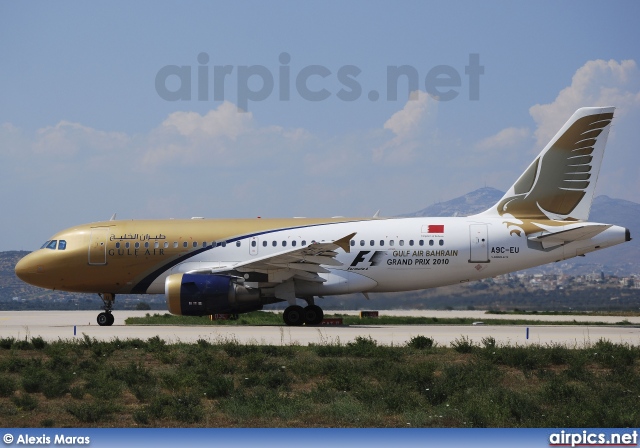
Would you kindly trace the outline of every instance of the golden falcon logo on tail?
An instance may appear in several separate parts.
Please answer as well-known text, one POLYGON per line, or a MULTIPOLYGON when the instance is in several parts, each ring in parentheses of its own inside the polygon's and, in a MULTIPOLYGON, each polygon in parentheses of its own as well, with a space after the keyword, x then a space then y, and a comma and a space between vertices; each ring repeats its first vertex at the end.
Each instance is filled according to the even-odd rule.
POLYGON ((589 213, 595 186, 613 114, 614 107, 580 108, 569 120, 508 191, 501 200, 484 214, 498 214, 511 220, 505 222, 509 228, 514 227, 512 234, 520 235, 523 230, 527 235, 543 230, 535 221, 545 221, 545 225, 564 225, 570 222, 587 220, 589 213))

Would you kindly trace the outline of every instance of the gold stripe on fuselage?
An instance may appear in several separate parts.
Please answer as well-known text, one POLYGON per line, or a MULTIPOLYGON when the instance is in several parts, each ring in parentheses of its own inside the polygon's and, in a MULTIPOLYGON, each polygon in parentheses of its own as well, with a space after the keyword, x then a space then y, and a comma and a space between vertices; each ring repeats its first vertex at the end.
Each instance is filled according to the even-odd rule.
POLYGON ((40 249, 30 254, 18 263, 15 270, 30 283, 46 288, 76 292, 143 293, 151 282, 161 273, 173 266, 210 247, 213 242, 220 243, 286 229, 304 228, 334 223, 365 221, 372 218, 290 218, 286 219, 244 219, 218 220, 212 219, 107 221, 93 223, 66 229, 53 236, 52 240, 66 240, 66 250, 40 249))

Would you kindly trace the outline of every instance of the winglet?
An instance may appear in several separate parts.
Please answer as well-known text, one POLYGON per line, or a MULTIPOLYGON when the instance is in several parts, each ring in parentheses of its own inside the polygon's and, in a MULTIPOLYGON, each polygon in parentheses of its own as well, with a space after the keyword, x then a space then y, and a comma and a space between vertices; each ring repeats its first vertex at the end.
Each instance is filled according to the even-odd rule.
POLYGON ((373 216, 373 218, 379 218, 380 210, 381 209, 378 209, 373 216))
POLYGON ((333 244, 334 244, 343 249, 346 253, 350 253, 350 242, 352 238, 356 235, 355 231, 354 233, 348 235, 333 242, 333 244))
POLYGON ((117 213, 114 213, 111 217, 109 221, 115 221, 116 219, 116 217, 117 213))

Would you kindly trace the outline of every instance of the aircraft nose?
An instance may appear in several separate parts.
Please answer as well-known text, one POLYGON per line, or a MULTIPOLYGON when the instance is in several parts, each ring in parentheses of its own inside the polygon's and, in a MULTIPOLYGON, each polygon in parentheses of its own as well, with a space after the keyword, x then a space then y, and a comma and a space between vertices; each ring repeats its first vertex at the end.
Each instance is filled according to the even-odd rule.
POLYGON ((34 284, 34 278, 36 274, 42 271, 42 266, 38 264, 38 258, 33 254, 29 254, 19 260, 15 267, 15 272, 16 276, 27 283, 34 284))

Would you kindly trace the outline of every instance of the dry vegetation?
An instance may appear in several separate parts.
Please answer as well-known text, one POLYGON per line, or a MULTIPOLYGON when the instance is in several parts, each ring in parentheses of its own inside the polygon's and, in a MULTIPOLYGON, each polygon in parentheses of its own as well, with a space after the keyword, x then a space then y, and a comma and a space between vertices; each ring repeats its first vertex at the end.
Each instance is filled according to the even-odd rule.
POLYGON ((435 347, 432 340, 419 335, 405 347, 380 346, 364 336, 349 344, 334 342, 311 346, 252 346, 230 341, 200 341, 196 344, 166 344, 159 339, 100 342, 86 337, 80 341, 47 343, 39 338, 18 341, 11 339, 0 340, 0 425, 4 427, 417 427, 639 427, 640 421, 639 348, 600 341, 589 348, 573 349, 558 346, 500 347, 489 337, 478 344, 461 337, 449 347, 435 347))

